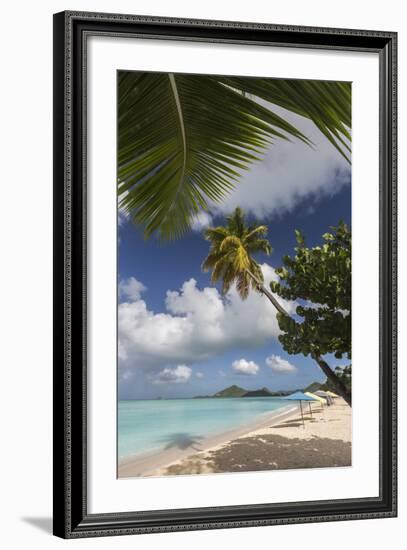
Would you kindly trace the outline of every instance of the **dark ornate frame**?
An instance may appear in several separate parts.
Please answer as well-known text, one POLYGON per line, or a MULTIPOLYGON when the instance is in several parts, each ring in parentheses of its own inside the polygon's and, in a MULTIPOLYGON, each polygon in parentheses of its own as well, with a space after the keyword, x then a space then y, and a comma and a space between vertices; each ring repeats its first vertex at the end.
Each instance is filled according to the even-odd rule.
POLYGON ((397 281, 396 218, 396 52, 397 34, 392 32, 290 26, 78 12, 64 12, 54 15, 54 535, 69 538, 206 529, 391 517, 396 515, 397 460, 396 451, 396 343, 396 285, 397 281), (87 294, 86 257, 86 79, 87 36, 99 35, 229 43, 377 52, 380 60, 380 186, 380 298, 380 493, 378 497, 320 501, 135 512, 125 513, 89 514, 87 510, 87 445, 86 298, 87 294))

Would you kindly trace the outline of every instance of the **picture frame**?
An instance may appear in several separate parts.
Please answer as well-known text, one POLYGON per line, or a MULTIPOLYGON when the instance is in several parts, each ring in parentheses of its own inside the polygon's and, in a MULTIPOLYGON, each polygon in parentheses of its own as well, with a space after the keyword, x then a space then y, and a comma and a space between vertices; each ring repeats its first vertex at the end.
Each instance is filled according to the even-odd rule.
POLYGON ((226 528, 393 517, 397 514, 397 394, 396 390, 397 342, 397 235, 396 218, 397 138, 397 36, 394 32, 290 26, 266 24, 184 19, 67 11, 54 15, 54 348, 54 529, 55 536, 69 538, 226 528), (87 39, 99 35, 121 38, 126 37, 193 42, 237 44, 243 46, 283 47, 316 51, 370 52, 379 55, 379 159, 379 245, 380 249, 379 316, 380 329, 379 374, 379 496, 373 497, 253 504, 191 508, 148 510, 133 512, 88 513, 88 451, 87 300, 88 292, 87 269, 87 192, 86 181, 87 159, 87 39))

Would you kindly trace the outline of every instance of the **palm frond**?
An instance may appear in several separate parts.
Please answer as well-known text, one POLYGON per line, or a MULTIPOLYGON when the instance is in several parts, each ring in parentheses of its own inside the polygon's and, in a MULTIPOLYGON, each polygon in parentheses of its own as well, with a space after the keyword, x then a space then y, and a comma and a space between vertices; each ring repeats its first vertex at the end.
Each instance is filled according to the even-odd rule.
POLYGON ((220 251, 212 250, 210 252, 202 264, 202 269, 205 273, 206 272, 210 270, 213 269, 216 264, 224 255, 225 254, 218 252, 220 251))
POLYGON ((227 226, 229 233, 238 237, 238 238, 242 238, 243 235, 246 229, 245 220, 245 216, 242 209, 239 207, 237 207, 232 214, 226 217, 227 222, 227 226))
POLYGON ((246 247, 248 251, 252 254, 258 253, 261 252, 266 254, 269 255, 272 253, 272 248, 270 245, 269 241, 266 239, 255 239, 257 240, 253 240, 248 243, 246 243, 246 247))
POLYGON ((253 240, 257 240, 260 237, 264 237, 266 236, 268 232, 268 228, 264 225, 259 225, 261 226, 252 226, 248 227, 244 238, 245 243, 249 243, 253 240))
POLYGON ((220 242, 224 241, 222 240, 229 235, 229 233, 228 229, 222 226, 217 226, 219 227, 210 227, 205 230, 204 231, 204 235, 205 239, 212 242, 213 243, 220 242))
POLYGON ((218 77, 157 73, 119 72, 118 85, 118 187, 120 206, 131 215, 136 222, 144 226, 146 237, 157 231, 163 238, 170 239, 180 237, 190 226, 192 217, 208 206, 208 201, 220 202, 234 186, 242 171, 248 168, 251 163, 261 158, 264 151, 276 137, 286 139, 290 136, 307 141, 306 137, 294 127, 249 97, 244 95, 221 82, 218 77))
POLYGON ((237 247, 233 257, 233 264, 235 269, 237 273, 244 273, 246 269, 248 269, 250 265, 250 259, 248 255, 247 251, 243 245, 237 247))
POLYGON ((237 236, 232 234, 230 234, 223 239, 220 245, 219 250, 222 252, 226 252, 231 249, 229 248, 234 248, 236 249, 240 247, 242 243, 241 239, 237 236))
POLYGON ((211 202, 220 202, 234 188, 243 170, 262 158, 264 151, 277 139, 296 138, 311 143, 304 135, 272 110, 272 103, 310 119, 341 153, 348 159, 351 121, 351 88, 349 83, 237 77, 205 76, 157 73, 119 72, 118 81, 118 188, 120 207, 130 213, 136 222, 144 227, 146 237, 157 231, 165 239, 180 237, 190 226, 192 219, 211 202), (268 107, 261 105, 257 99, 266 100, 268 107))
POLYGON ((351 109, 351 82, 306 80, 288 80, 239 77, 220 77, 221 81, 254 96, 310 119, 345 158, 349 160, 350 147, 351 109))
POLYGON ((240 296, 243 300, 247 299, 251 285, 251 283, 250 279, 246 273, 242 272, 243 273, 239 273, 236 279, 236 288, 240 296))
POLYGON ((227 266, 226 264, 224 269, 222 277, 222 292, 223 294, 227 294, 235 281, 236 277, 236 273, 232 264, 230 262, 227 266))
POLYGON ((222 258, 216 262, 213 266, 211 276, 211 283, 215 283, 222 279, 223 280, 225 279, 225 275, 228 270, 229 270, 230 266, 230 264, 223 258, 222 258))

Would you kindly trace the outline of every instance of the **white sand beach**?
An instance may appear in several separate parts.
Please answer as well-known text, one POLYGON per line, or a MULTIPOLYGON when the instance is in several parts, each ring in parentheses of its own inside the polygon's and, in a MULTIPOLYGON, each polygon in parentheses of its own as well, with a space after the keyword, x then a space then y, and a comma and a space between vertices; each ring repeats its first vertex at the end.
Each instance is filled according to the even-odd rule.
POLYGON ((337 398, 334 405, 330 407, 322 407, 317 403, 312 403, 312 418, 309 413, 308 404, 304 408, 305 427, 302 422, 299 408, 291 406, 277 414, 264 415, 256 422, 202 441, 187 443, 184 448, 170 449, 157 453, 147 454, 141 457, 130 457, 120 462, 118 469, 118 478, 146 476, 184 475, 269 470, 273 469, 316 468, 342 466, 351 466, 351 409, 341 398, 337 398))

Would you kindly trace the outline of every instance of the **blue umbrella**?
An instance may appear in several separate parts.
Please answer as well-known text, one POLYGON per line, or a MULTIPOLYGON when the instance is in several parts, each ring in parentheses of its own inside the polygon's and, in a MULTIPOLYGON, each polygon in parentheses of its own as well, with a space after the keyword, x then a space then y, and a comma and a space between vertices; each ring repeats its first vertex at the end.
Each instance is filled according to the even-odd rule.
MULTIPOLYGON (((288 400, 299 401, 300 403, 301 417, 302 417, 303 427, 305 427, 304 419, 303 415, 302 402, 305 401, 311 402, 312 401, 318 401, 318 400, 300 391, 298 391, 285 397, 282 399, 288 400)), ((312 417, 312 413, 310 403, 309 404, 311 417, 312 417)))

